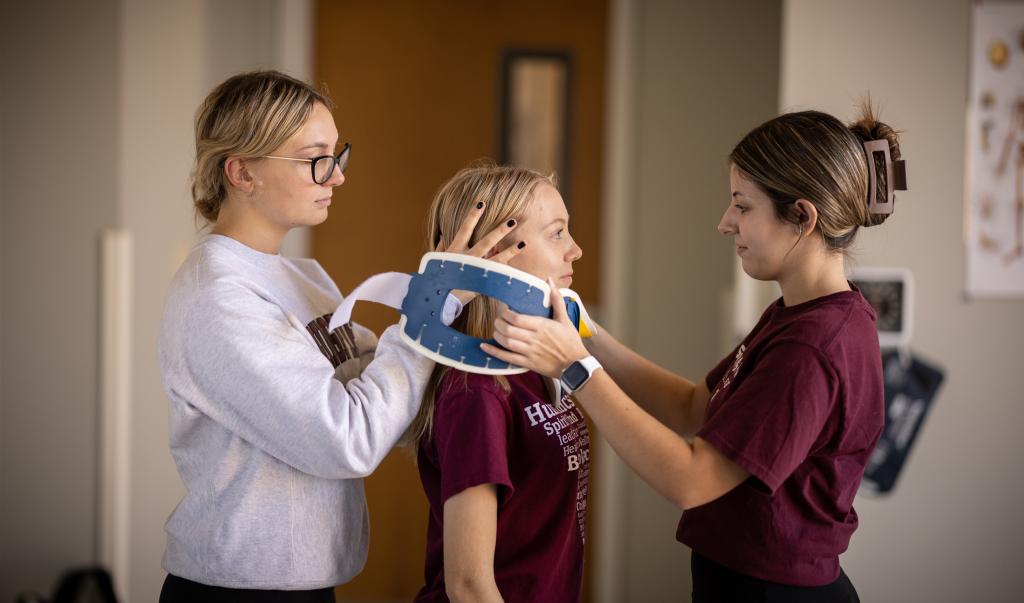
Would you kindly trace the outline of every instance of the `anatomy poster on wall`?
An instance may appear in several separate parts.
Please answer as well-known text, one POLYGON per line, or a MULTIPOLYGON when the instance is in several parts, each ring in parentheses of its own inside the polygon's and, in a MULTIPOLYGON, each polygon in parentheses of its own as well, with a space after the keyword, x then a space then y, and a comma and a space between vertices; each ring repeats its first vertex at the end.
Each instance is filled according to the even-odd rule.
POLYGON ((965 196, 966 290, 969 297, 1024 297, 1024 3, 980 2, 973 5, 967 131, 967 182, 965 196))

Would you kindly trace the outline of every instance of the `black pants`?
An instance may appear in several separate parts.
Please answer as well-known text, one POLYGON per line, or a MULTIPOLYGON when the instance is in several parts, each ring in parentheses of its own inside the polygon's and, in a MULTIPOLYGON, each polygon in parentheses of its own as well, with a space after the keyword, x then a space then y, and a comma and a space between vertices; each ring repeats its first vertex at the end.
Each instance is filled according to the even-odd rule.
POLYGON ((207 602, 230 603, 335 603, 334 588, 326 588, 315 590, 293 591, 237 589, 205 585, 172 575, 168 575, 161 591, 159 603, 183 603, 188 602, 203 603, 207 602))
POLYGON ((691 556, 691 568, 693 579, 692 602, 697 603, 740 602, 759 603, 860 603, 857 592, 844 572, 840 571, 840 575, 833 583, 821 586, 811 587, 792 586, 761 580, 736 572, 694 552, 691 556))

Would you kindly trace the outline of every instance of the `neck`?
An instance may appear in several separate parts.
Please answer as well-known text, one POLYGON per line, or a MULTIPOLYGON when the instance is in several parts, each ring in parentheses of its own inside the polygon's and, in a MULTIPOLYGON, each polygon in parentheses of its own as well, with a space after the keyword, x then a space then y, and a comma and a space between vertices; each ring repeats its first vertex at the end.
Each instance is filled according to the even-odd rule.
POLYGON ((244 204, 229 198, 224 201, 219 212, 217 220, 210 232, 232 238, 255 250, 269 254, 278 254, 287 231, 270 222, 255 212, 245 210, 244 204))
POLYGON ((820 252, 793 267, 790 273, 780 277, 778 281, 782 291, 784 305, 788 307, 838 292, 851 290, 845 275, 843 255, 824 252, 820 252))

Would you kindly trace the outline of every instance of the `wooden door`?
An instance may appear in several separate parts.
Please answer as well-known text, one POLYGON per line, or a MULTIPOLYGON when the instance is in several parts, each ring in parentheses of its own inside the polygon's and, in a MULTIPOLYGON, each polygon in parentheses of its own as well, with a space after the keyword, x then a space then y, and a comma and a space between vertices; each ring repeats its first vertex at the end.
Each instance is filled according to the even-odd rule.
MULTIPOLYGON (((328 220, 312 232, 313 253, 345 294, 371 274, 394 270, 413 272, 425 248, 425 214, 437 188, 457 171, 480 157, 500 158, 503 56, 510 49, 565 52, 571 57, 569 129, 569 171, 573 235, 585 252, 576 266, 575 288, 590 304, 597 304, 597 286, 606 24, 605 1, 527 0, 480 2, 453 0, 319 1, 315 13, 315 58, 317 81, 325 83, 337 105, 334 114, 341 139, 354 145, 346 184, 336 191, 328 220)), ((371 521, 371 543, 367 566, 355 580, 337 589, 339 600, 409 601, 422 585, 427 507, 410 451, 397 449, 366 482, 371 521)), ((353 318, 378 332, 398 319, 396 311, 371 304, 359 304, 353 318)))

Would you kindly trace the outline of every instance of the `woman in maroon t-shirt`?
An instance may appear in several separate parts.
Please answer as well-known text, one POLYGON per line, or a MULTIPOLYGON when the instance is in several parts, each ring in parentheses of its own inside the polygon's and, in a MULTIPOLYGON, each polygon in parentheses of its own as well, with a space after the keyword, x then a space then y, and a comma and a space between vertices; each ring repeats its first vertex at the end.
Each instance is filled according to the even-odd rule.
MULTIPOLYGON (((441 601, 562 603, 579 601, 582 580, 584 533, 589 467, 589 437, 584 419, 567 395, 554 400, 552 381, 532 372, 501 377, 466 373, 438 365, 429 381, 419 416, 414 421, 407 440, 417 445, 419 474, 430 505, 424 585, 415 601, 419 602, 441 601)), ((539 277, 553 279, 559 288, 570 286, 573 262, 583 254, 569 234, 566 206, 550 178, 529 170, 483 164, 462 170, 440 189, 430 211, 428 234, 430 247, 455 244, 476 245, 479 236, 497 226, 518 223, 514 232, 495 247, 495 253, 515 244, 522 248, 507 264, 539 277), (474 215, 479 219, 473 232, 474 215)), ((500 305, 494 299, 478 297, 467 303, 452 327, 476 337, 489 338, 500 305)))
POLYGON ((495 323, 496 338, 507 350, 485 345, 485 350, 501 359, 568 382, 579 402, 622 458, 657 491, 684 510, 676 538, 692 548, 693 598, 697 601, 857 601, 856 591, 839 566, 838 555, 845 550, 858 521, 852 502, 883 425, 883 379, 873 311, 844 275, 844 256, 859 228, 880 224, 891 213, 893 168, 902 168, 896 131, 876 119, 867 105, 860 120, 848 127, 830 115, 812 111, 782 115, 752 130, 731 152, 730 201, 717 229, 733 239, 745 273, 757 279, 777 281, 782 293, 738 347, 701 381, 693 382, 668 372, 633 352, 602 330, 585 345, 565 317, 564 304, 554 295, 555 321, 504 311, 495 323))

